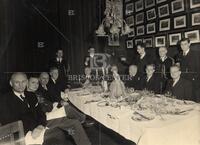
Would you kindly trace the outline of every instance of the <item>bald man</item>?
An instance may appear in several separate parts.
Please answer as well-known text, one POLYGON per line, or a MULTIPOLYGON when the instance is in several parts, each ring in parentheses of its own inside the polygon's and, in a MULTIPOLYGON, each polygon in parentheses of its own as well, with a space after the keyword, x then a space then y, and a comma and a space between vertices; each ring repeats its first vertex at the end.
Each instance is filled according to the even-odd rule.
MULTIPOLYGON (((7 116, 2 116, 5 117, 1 120, 3 125, 4 124, 14 122, 22 119, 25 135, 28 131, 32 131, 31 134, 33 138, 35 138, 39 137, 42 131, 47 126, 50 130, 56 128, 60 128, 63 132, 67 132, 72 129, 74 133, 70 134, 74 140, 76 144, 77 145, 91 145, 91 144, 86 134, 79 121, 74 119, 69 119, 65 117, 51 120, 47 121, 46 119, 40 118, 40 114, 38 114, 39 107, 37 102, 33 102, 29 101, 28 97, 34 97, 34 95, 30 95, 30 93, 26 92, 25 93, 26 86, 27 88, 28 80, 26 74, 18 72, 19 73, 14 73, 11 77, 10 82, 11 88, 12 86, 12 91, 4 96, 5 100, 4 99, 6 106, 7 116)), ((49 130, 47 129, 45 132, 44 138, 48 140, 48 134, 49 130)))

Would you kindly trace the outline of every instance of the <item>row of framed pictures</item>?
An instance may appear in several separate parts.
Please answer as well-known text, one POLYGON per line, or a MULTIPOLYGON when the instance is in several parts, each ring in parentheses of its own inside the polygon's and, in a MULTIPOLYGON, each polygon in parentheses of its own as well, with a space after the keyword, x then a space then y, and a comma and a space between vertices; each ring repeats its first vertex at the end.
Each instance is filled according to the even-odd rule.
MULTIPOLYGON (((187 0, 186 3, 186 4, 184 2, 184 0, 175 0, 171 2, 171 6, 172 14, 175 13, 180 12, 185 10, 185 5, 187 4, 191 3, 190 4, 190 8, 192 9, 195 8, 200 7, 200 1, 198 0, 187 0)), ((138 12, 144 10, 144 5, 146 9, 155 6, 155 0, 137 0, 135 3, 135 12, 138 12)), ((164 5, 159 7, 158 8, 159 17, 163 17, 169 15, 169 5, 167 4, 164 5)), ((134 3, 127 3, 126 4, 127 0, 125 0, 125 14, 126 16, 132 14, 134 11, 134 3)), ((167 2, 167 0, 156 0, 156 3, 159 4, 163 2, 167 2)), ((128 0, 130 1, 132 0, 128 0)))
MULTIPOLYGON (((145 43, 147 48, 151 48, 155 46, 156 47, 166 46, 171 45, 169 46, 177 45, 177 43, 178 43, 180 39, 181 41, 183 34, 182 36, 181 32, 179 33, 170 34, 169 33, 168 38, 169 36, 168 41, 166 41, 167 37, 163 35, 164 36, 156 36, 155 39, 155 41, 153 37, 150 37, 142 39, 143 38, 138 39, 134 39, 134 42, 133 39, 129 40, 126 41, 126 47, 129 48, 133 48, 135 43, 136 46, 137 44, 142 42, 145 43), (169 42, 169 44, 165 44, 168 42, 169 42)), ((185 38, 189 38, 191 43, 200 43, 200 37, 199 30, 191 30, 193 31, 184 32, 184 36, 185 38)))
MULTIPOLYGON (((179 16, 174 18, 173 22, 174 26, 173 25, 174 29, 185 28, 187 26, 186 21, 187 23, 186 19, 186 15, 182 15, 184 16, 179 16)), ((159 22, 159 30, 160 32, 165 31, 171 30, 171 19, 169 18, 161 20, 159 22)), ((135 32, 134 28, 132 28, 132 31, 129 35, 128 33, 128 37, 134 37, 135 35, 138 36, 145 35, 145 26, 144 25, 138 26, 136 28, 136 35, 135 32)), ((195 26, 200 25, 200 12, 198 13, 193 13, 191 17, 192 26, 195 26)), ((154 22, 155 23, 150 23, 146 25, 146 34, 151 34, 156 33, 156 23, 154 22)))

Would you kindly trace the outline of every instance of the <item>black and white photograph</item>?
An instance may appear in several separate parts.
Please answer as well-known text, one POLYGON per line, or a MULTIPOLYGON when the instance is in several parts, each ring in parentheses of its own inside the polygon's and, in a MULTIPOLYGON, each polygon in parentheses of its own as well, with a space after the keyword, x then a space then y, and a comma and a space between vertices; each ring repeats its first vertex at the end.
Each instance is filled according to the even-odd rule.
POLYGON ((143 12, 136 14, 136 19, 135 17, 136 21, 136 26, 138 24, 142 24, 144 21, 144 12, 143 12))
POLYGON ((130 3, 126 4, 126 11, 125 12, 126 16, 127 16, 133 13, 134 11, 134 4, 133 3, 130 3))
POLYGON ((174 20, 174 27, 175 29, 180 28, 186 27, 186 16, 178 16, 180 17, 175 17, 174 20))
POLYGON ((172 13, 176 13, 181 12, 185 10, 184 0, 174 0, 176 1, 172 1, 171 5, 172 13))
POLYGON ((174 34, 169 34, 169 42, 171 46, 176 45, 178 45, 178 43, 181 39, 181 33, 176 33, 174 34))
POLYGON ((145 8, 149 8, 155 6, 155 0, 147 0, 143 1, 145 2, 145 8))
POLYGON ((158 8, 158 14, 160 18, 162 17, 169 16, 169 6, 170 5, 167 4, 163 5, 159 7, 158 8))
POLYGON ((134 21, 135 23, 134 16, 130 16, 126 18, 126 22, 129 27, 134 26, 134 21))
POLYGON ((168 0, 156 0, 156 3, 159 4, 167 1, 168 0))
POLYGON ((156 13, 155 8, 151 9, 146 12, 147 19, 148 21, 156 18, 156 13))
POLYGON ((143 35, 144 35, 145 31, 144 29, 144 25, 140 26, 137 26, 137 34, 138 36, 143 35))
POLYGON ((160 20, 159 30, 161 31, 165 31, 170 30, 170 19, 163 19, 165 20, 160 20))
POLYGON ((185 37, 190 39, 190 42, 193 43, 200 43, 200 39, 199 30, 195 30, 191 31, 185 32, 185 37))
POLYGON ((135 39, 135 45, 140 44, 143 42, 143 39, 135 39))
POLYGON ((142 40, 144 41, 142 42, 144 42, 146 47, 149 48, 153 47, 153 39, 151 38, 146 38, 142 40))
POLYGON ((146 31, 147 29, 147 34, 151 34, 156 32, 156 28, 155 23, 149 23, 151 24, 147 24, 146 31))
POLYGON ((159 37, 155 37, 155 46, 157 47, 161 47, 166 45, 166 37, 164 36, 157 36, 159 37))
POLYGON ((0 0, 0 145, 200 145, 200 12, 200 0, 0 0))
POLYGON ((131 39, 132 40, 127 40, 126 43, 126 47, 129 48, 133 48, 133 40, 131 39))
POLYGON ((200 6, 200 0, 190 0, 190 7, 191 9, 195 8, 199 8, 200 6))
POLYGON ((143 0, 137 0, 135 3, 135 11, 138 12, 144 9, 144 5, 143 0))
POLYGON ((193 13, 192 16, 192 26, 200 25, 200 13, 193 13))
POLYGON ((136 36, 135 35, 135 29, 133 28, 131 28, 131 32, 128 34, 128 38, 136 36))

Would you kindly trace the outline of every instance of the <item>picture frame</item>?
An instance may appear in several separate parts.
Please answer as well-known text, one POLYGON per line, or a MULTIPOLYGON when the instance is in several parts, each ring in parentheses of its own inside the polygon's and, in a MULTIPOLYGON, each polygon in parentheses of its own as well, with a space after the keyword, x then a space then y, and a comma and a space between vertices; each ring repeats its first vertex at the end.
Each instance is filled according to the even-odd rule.
POLYGON ((135 39, 135 47, 138 43, 139 44, 143 42, 143 39, 135 39))
POLYGON ((166 1, 168 0, 156 0, 156 3, 159 4, 166 1))
POLYGON ((200 13, 193 13, 192 16, 192 26, 200 25, 200 13))
POLYGON ((169 15, 169 6, 170 5, 167 4, 163 5, 159 7, 158 8, 158 14, 160 18, 164 17, 169 15))
POLYGON ((126 18, 126 22, 129 27, 134 26, 134 16, 130 16, 126 18))
POLYGON ((166 44, 166 37, 164 36, 159 36, 155 38, 155 46, 158 47, 165 46, 166 44))
POLYGON ((126 3, 125 14, 126 16, 131 15, 134 11, 134 4, 132 3, 128 3, 127 5, 126 3))
POLYGON ((137 29, 137 36, 144 35, 144 25, 140 26, 138 26, 137 29))
POLYGON ((151 34, 156 32, 155 23, 151 23, 147 24, 147 34, 151 34))
POLYGON ((145 8, 149 8, 155 6, 155 0, 145 0, 145 8))
POLYGON ((135 11, 138 12, 144 9, 143 0, 139 0, 135 2, 135 11))
POLYGON ((128 38, 136 36, 135 35, 135 29, 133 28, 131 28, 132 31, 128 34, 128 38))
POLYGON ((181 33, 177 33, 173 34, 169 34, 169 40, 170 46, 177 45, 177 44, 181 39, 181 33))
POLYGON ((130 49, 131 48, 133 48, 133 40, 131 39, 132 40, 127 40, 126 43, 126 47, 130 49))
POLYGON ((200 43, 200 39, 199 30, 195 30, 191 31, 185 32, 185 38, 189 38, 190 39, 190 43, 200 43))
POLYGON ((145 43, 146 47, 149 48, 153 47, 153 38, 145 38, 144 40, 143 38, 143 43, 145 43))
POLYGON ((179 16, 174 18, 174 28, 177 29, 178 28, 182 28, 186 27, 186 16, 185 15, 183 16, 179 16))
POLYGON ((119 34, 118 33, 114 34, 108 35, 108 46, 120 46, 119 39, 119 34))
POLYGON ((160 32, 161 31, 165 31, 170 30, 170 18, 167 19, 161 20, 160 19, 159 27, 160 32))
POLYGON ((150 20, 152 20, 156 18, 156 12, 154 7, 153 9, 151 9, 146 12, 148 22, 150 20))
POLYGON ((184 11, 185 10, 184 1, 185 0, 175 0, 174 2, 173 0, 171 4, 172 14, 184 11))
POLYGON ((125 0, 124 2, 126 3, 132 1, 130 0, 125 0))
POLYGON ((144 23, 144 12, 143 12, 136 14, 136 19, 135 17, 136 21, 136 25, 144 23))
POLYGON ((191 9, 195 8, 200 7, 200 1, 198 0, 190 0, 190 7, 191 9))

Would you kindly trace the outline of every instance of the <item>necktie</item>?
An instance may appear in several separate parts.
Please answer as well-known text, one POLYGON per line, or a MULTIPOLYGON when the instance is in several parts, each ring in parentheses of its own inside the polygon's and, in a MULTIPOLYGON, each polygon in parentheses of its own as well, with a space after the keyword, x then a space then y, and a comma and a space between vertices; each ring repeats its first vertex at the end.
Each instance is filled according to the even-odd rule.
POLYGON ((26 97, 25 97, 21 95, 20 94, 20 98, 24 101, 23 102, 27 104, 28 107, 30 107, 26 97))

